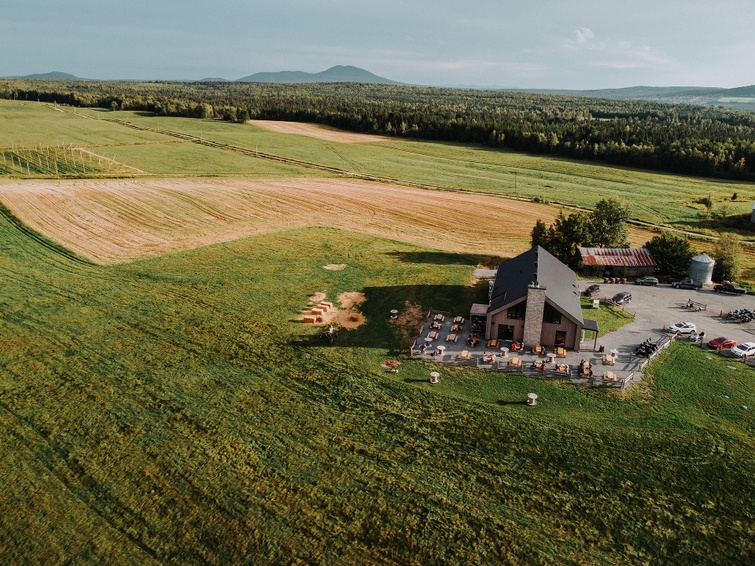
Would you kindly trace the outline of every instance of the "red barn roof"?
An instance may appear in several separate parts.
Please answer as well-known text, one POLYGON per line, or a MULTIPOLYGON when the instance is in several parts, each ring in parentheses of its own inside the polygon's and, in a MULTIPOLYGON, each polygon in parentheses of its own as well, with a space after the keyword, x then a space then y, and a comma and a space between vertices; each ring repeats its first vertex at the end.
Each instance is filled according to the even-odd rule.
POLYGON ((655 267, 656 264, 648 250, 644 248, 590 248, 580 247, 579 249, 584 265, 589 266, 599 265, 604 266, 627 267, 655 267))

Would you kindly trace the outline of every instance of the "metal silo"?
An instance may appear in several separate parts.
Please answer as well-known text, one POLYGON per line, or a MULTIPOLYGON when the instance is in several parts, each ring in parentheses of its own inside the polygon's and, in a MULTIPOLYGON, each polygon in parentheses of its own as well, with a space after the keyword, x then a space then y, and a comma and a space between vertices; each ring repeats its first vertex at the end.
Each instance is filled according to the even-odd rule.
POLYGON ((704 285, 712 283, 712 276, 715 260, 706 254, 702 254, 692 258, 690 268, 690 278, 696 282, 700 282, 704 285))

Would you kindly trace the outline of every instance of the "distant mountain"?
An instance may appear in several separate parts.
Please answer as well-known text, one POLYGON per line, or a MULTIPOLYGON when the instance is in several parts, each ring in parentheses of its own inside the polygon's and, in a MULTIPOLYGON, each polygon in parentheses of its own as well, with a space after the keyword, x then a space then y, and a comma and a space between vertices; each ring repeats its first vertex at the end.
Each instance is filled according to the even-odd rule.
POLYGON ((209 77, 210 78, 204 78, 196 82, 231 82, 227 79, 223 78, 209 77))
POLYGON ((339 82, 362 83, 393 85, 403 84, 376 75, 358 67, 350 66, 335 66, 325 71, 317 73, 310 73, 299 71, 265 72, 258 73, 239 79, 235 82, 281 83, 326 83, 339 82))
POLYGON ((85 80, 70 74, 62 72, 50 72, 48 73, 38 74, 34 74, 23 76, 9 77, 12 78, 32 80, 85 80))

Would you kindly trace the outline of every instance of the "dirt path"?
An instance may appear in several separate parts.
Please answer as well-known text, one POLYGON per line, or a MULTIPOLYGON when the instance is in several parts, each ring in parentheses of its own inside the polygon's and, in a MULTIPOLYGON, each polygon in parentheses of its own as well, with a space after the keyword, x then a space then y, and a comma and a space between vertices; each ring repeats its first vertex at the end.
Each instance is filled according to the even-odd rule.
POLYGON ((385 136, 349 132, 328 126, 319 124, 265 120, 250 120, 249 123, 277 133, 292 134, 302 135, 328 141, 343 143, 367 143, 389 141, 396 141, 395 139, 385 136))

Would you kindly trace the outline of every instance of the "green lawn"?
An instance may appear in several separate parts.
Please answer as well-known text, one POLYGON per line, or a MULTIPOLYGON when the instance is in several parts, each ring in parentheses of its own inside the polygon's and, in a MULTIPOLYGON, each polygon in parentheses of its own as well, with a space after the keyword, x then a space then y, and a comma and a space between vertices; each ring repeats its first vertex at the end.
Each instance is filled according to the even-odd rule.
POLYGON ((625 395, 524 376, 440 367, 442 383, 431 389, 426 376, 436 366, 403 358, 401 331, 389 321, 391 307, 462 311, 488 293, 486 286, 468 286, 476 258, 437 253, 401 243, 323 228, 284 232, 108 268, 89 265, 0 217, 0 305, 0 483, 0 559, 5 563, 390 563, 453 564, 614 563, 743 564, 755 554, 755 423, 751 407, 755 406, 755 370, 713 357, 687 343, 678 343, 651 367, 648 381, 625 395), (317 337, 317 329, 295 321, 308 296, 320 290, 333 299, 341 292, 364 291, 366 325, 342 333, 331 347, 317 337), (389 357, 403 360, 399 374, 388 374, 379 364, 389 357), (535 409, 521 403, 532 390, 541 397, 535 409), (342 272, 322 269, 330 263, 348 264, 342 272))
POLYGON ((597 321, 599 330, 598 335, 599 337, 614 331, 633 320, 633 316, 627 312, 607 304, 600 304, 599 309, 592 309, 593 300, 582 296, 581 302, 583 318, 597 321))

